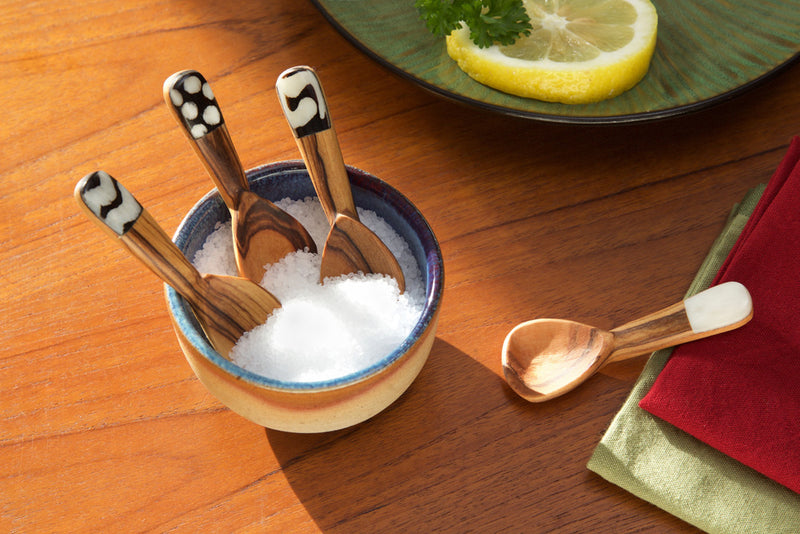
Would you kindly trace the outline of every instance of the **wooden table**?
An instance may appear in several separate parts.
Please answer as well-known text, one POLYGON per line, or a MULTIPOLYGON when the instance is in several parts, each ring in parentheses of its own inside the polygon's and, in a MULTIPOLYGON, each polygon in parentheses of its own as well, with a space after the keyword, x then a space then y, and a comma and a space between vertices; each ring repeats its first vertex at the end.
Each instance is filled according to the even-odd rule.
POLYGON ((275 532, 693 532, 694 528, 587 471, 586 462, 644 365, 644 358, 612 366, 570 395, 539 405, 525 403, 505 386, 500 367, 500 345, 512 325, 537 316, 565 317, 609 327, 680 299, 731 208, 752 186, 768 180, 800 125, 800 67, 794 66, 748 93, 703 112, 661 122, 611 127, 581 127, 516 119, 458 105, 432 95, 377 65, 339 35, 307 1, 100 0, 93 2, 5 2, 0 9, 0 93, 6 103, 2 133, 0 263, 3 326, 0 343, 0 532, 266 531, 275 532), (401 399, 375 418, 352 429, 320 435, 295 435, 262 429, 228 410, 204 389, 182 357, 165 310, 162 284, 82 215, 71 196, 78 178, 100 168, 124 181, 170 234, 188 209, 212 184, 162 101, 161 84, 168 75, 183 68, 197 68, 211 81, 245 166, 300 157, 274 94, 275 77, 296 63, 315 65, 325 85, 347 162, 383 177, 418 204, 439 238, 446 261, 446 291, 437 339, 421 375, 401 399))

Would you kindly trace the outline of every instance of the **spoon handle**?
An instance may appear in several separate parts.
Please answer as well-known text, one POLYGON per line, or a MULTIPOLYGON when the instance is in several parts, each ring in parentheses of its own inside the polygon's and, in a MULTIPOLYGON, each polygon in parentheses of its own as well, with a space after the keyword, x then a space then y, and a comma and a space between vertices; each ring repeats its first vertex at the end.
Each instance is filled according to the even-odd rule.
POLYGON ((311 67, 299 66, 288 69, 280 74, 276 83, 276 90, 280 103, 309 172, 321 204, 330 223, 333 224, 337 214, 345 215, 358 220, 346 168, 321 84, 316 73, 311 67))
POLYGON ((75 197, 82 209, 108 234, 126 248, 158 276, 186 298, 188 302, 194 306, 200 305, 202 300, 201 293, 206 288, 207 282, 187 259, 152 217, 123 185, 104 171, 97 171, 87 175, 78 182, 75 189, 75 197))
POLYGON ((737 328, 750 320, 753 314, 753 307, 750 295, 746 288, 738 282, 727 282, 708 289, 660 311, 654 313, 611 330, 614 337, 614 350, 605 362, 617 361, 717 334, 737 328))
POLYGON ((176 73, 165 80, 163 88, 164 99, 215 183, 226 205, 233 210, 238 209, 240 193, 250 189, 241 162, 235 149, 219 106, 208 82, 199 72, 192 70, 184 70, 176 73))

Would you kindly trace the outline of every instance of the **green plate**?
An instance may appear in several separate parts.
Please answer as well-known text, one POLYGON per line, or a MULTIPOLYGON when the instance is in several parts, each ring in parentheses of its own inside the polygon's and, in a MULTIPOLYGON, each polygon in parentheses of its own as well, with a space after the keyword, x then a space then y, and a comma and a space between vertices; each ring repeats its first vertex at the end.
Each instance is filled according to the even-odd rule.
POLYGON ((331 24, 358 48, 375 60, 404 77, 441 96, 489 110, 532 119, 555 122, 608 124, 655 120, 696 111, 729 99, 747 90, 800 58, 800 0, 652 0, 659 14, 658 41, 648 74, 637 86, 617 97, 599 103, 583 105, 568 105, 515 97, 479 84, 462 72, 446 53, 444 39, 435 37, 428 32, 413 5, 414 0, 311 0, 331 24))

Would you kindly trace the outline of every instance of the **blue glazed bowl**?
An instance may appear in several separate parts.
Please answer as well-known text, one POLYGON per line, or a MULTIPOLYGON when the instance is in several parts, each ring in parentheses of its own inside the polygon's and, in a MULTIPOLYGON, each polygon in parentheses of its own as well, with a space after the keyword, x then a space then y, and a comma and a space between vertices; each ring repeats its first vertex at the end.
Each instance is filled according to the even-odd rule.
MULTIPOLYGON (((391 404, 408 388, 423 367, 433 343, 444 287, 444 266, 439 244, 426 220, 407 198, 391 186, 372 175, 356 168, 347 167, 356 206, 377 212, 407 242, 421 270, 426 290, 426 299, 422 315, 409 336, 395 350, 373 365, 341 378, 316 382, 287 382, 264 377, 242 368, 220 355, 210 344, 187 302, 169 286, 165 286, 167 305, 178 340, 190 366, 207 389, 232 410, 261 426, 291 432, 322 432, 348 427, 372 417, 391 404)), ((316 195, 303 161, 286 161, 261 166, 246 172, 252 191, 274 202, 284 198, 300 199, 316 195)), ((202 198, 189 212, 176 231, 174 241, 188 258, 193 258, 217 224, 230 219, 230 213, 215 189, 202 198)))

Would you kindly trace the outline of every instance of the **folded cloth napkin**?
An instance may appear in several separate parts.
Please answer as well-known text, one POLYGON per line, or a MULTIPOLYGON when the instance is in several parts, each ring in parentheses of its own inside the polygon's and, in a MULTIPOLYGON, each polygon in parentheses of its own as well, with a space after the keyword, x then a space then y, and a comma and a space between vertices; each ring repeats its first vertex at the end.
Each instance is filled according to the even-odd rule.
POLYGON ((738 240, 711 285, 733 280, 746 285, 753 299, 753 320, 739 329, 678 347, 648 393, 640 403, 640 407, 800 494, 800 136, 792 141, 788 153, 776 171, 738 240))
MULTIPOLYGON (((797 534, 800 530, 800 495, 764 476, 640 408, 637 404, 649 390, 669 358, 671 350, 661 350, 652 355, 621 409, 616 415, 592 455, 587 467, 610 482, 707 532, 723 534, 797 534)), ((708 287, 749 218, 763 191, 762 186, 750 192, 732 211, 723 231, 714 243, 686 295, 692 295, 708 287)))

